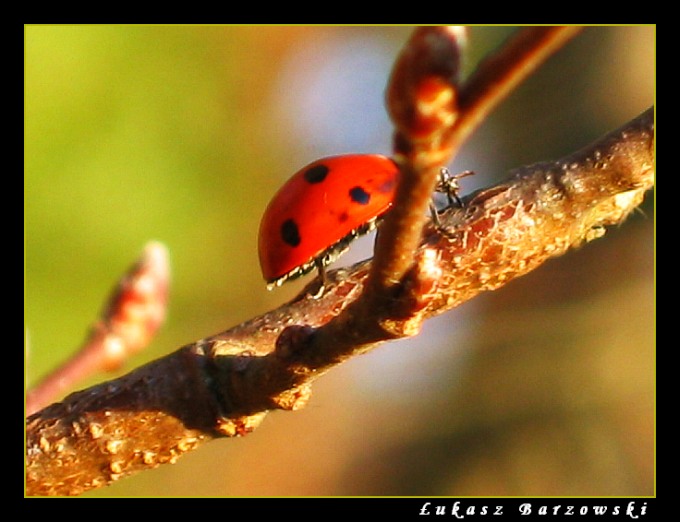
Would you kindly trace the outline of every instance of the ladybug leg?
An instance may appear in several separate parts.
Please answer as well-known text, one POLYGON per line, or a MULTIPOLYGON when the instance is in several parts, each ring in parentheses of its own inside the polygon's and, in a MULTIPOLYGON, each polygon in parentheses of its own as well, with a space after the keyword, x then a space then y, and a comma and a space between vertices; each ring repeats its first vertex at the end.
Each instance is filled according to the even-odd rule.
POLYGON ((322 297, 325 291, 328 281, 327 277, 326 266, 322 258, 317 258, 315 261, 315 266, 318 272, 318 276, 319 286, 318 290, 314 294, 310 294, 312 299, 318 299, 322 297))
POLYGON ((316 262, 316 266, 319 274, 319 278, 321 283, 322 288, 326 286, 328 282, 326 267, 325 262, 324 264, 322 260, 317 260, 316 262))

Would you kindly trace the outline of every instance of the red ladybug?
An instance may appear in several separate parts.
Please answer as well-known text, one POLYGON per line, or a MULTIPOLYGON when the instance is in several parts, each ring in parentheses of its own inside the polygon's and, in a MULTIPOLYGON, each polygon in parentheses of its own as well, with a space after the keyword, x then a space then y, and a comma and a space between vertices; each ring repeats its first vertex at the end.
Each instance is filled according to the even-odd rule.
POLYGON ((325 267, 346 250, 351 240, 375 227, 376 221, 388 211, 392 203, 399 173, 398 167, 390 158, 380 155, 357 154, 329 157, 315 161, 293 175, 281 188, 270 202, 262 218, 259 233, 259 259, 263 275, 269 289, 307 273, 316 267, 323 277, 325 267))

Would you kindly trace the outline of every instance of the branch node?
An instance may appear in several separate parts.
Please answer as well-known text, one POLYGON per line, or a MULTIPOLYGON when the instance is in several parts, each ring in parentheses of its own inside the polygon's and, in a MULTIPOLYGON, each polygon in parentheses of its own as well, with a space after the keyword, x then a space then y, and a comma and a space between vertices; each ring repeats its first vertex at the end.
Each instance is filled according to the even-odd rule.
POLYGON ((292 325, 283 330, 276 340, 275 349, 275 355, 282 360, 289 360, 300 359, 310 345, 311 341, 316 329, 307 325, 292 325))
POLYGON ((427 309, 434 295, 436 295, 443 272, 439 262, 440 256, 436 248, 425 248, 419 253, 413 266, 407 273, 399 287, 394 302, 395 306, 388 315, 387 319, 381 321, 380 326, 388 335, 394 338, 410 337, 419 334, 425 317, 423 312, 427 309))
POLYGON ((291 388, 273 397, 272 401, 276 408, 283 410, 292 411, 298 410, 304 407, 310 399, 312 391, 311 385, 308 383, 303 383, 302 385, 291 388))
POLYGON ((263 420, 267 413, 265 410, 251 415, 233 418, 223 418, 218 421, 215 428, 218 433, 227 437, 237 437, 244 436, 256 429, 263 420))

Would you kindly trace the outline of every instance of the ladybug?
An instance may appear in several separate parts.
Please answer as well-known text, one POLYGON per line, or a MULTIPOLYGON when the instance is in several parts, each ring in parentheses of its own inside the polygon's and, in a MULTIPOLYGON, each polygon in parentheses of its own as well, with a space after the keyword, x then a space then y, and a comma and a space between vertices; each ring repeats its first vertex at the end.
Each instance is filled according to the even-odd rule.
POLYGON ((355 154, 327 157, 313 162, 294 174, 275 195, 267 207, 260 223, 258 246, 261 269, 269 290, 317 268, 322 276, 322 285, 325 274, 325 267, 346 251, 353 239, 372 230, 380 218, 391 208, 399 174, 399 168, 392 159, 382 155, 355 154))
MULTIPOLYGON (((391 207, 399 175, 399 168, 393 160, 382 155, 355 154, 327 157, 313 162, 294 174, 275 195, 265 210, 260 226, 258 245, 260 265, 269 290, 286 282, 301 276, 317 268, 321 276, 321 293, 325 279, 325 267, 347 250, 353 239, 372 230, 391 207)), ((435 191, 446 194, 449 207, 455 203, 460 207, 464 206, 457 194, 459 187, 457 179, 472 174, 469 170, 452 177, 447 168, 441 168, 435 191)), ((431 202, 430 210, 435 226, 440 227, 436 206, 431 202)))

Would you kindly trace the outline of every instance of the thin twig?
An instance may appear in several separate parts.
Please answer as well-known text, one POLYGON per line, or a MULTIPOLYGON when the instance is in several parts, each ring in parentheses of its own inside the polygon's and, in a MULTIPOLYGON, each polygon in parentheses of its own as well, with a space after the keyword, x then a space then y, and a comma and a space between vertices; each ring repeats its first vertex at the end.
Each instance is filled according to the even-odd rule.
POLYGON ((92 326, 89 334, 82 346, 72 357, 50 374, 26 394, 26 414, 29 415, 51 403, 67 391, 74 389, 79 382, 101 371, 112 371, 118 368, 132 355, 147 346, 164 320, 166 312, 169 274, 167 249, 161 244, 153 241, 146 246, 141 257, 121 279, 113 291, 97 322, 92 326))
POLYGON ((482 61, 461 89, 459 103, 460 116, 443 140, 448 148, 455 152, 462 144, 479 126, 490 112, 521 82, 549 57, 580 32, 584 28, 577 26, 547 26, 545 27, 529 27, 515 33, 499 50, 482 61))

